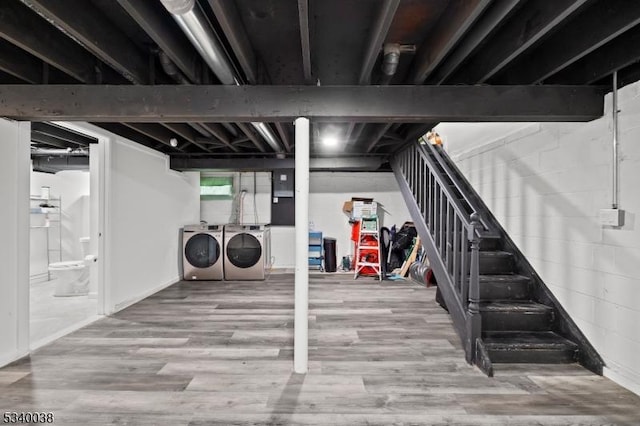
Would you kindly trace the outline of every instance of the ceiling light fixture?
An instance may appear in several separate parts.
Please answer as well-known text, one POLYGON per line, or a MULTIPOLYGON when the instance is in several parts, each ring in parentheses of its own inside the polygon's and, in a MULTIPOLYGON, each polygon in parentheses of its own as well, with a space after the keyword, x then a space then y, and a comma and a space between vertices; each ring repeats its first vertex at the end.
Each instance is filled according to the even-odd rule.
POLYGON ((333 135, 327 135, 322 138, 322 142, 325 147, 329 148, 333 148, 337 147, 339 142, 338 137, 337 137, 333 135))
POLYGON ((171 138, 169 142, 172 147, 177 147, 178 143, 177 139, 175 138, 171 138))

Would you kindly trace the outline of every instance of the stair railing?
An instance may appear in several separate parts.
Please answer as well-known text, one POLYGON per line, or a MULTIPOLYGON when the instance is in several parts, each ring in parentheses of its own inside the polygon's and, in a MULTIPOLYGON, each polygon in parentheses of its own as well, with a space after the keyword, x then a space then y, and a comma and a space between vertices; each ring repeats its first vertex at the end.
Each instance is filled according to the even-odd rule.
POLYGON ((463 342, 467 361, 471 363, 476 360, 476 345, 481 336, 481 318, 479 308, 479 258, 480 232, 485 228, 481 222, 480 217, 469 205, 464 198, 460 198, 460 192, 444 167, 428 154, 424 146, 416 142, 394 156, 391 161, 393 170, 418 232, 425 248, 442 295, 453 320, 454 325, 463 342))

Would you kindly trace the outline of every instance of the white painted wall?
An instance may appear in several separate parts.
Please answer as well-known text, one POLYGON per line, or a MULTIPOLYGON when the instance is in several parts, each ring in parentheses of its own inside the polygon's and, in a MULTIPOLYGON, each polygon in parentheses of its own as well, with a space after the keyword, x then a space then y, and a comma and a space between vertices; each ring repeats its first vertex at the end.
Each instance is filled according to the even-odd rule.
MULTIPOLYGON (((90 214, 89 210, 90 178, 88 171, 62 171, 55 174, 36 172, 31 172, 31 190, 30 194, 38 196, 41 194, 41 186, 50 186, 50 197, 61 197, 62 215, 61 213, 62 261, 79 260, 83 258, 79 238, 84 237, 89 237, 90 214)), ((46 272, 46 260, 47 250, 46 243, 46 232, 49 232, 50 244, 56 247, 58 236, 58 230, 53 228, 32 228, 31 233, 31 276, 37 273, 46 272), (33 269, 44 264, 44 271, 35 270, 33 269)), ((44 215, 31 215, 31 223, 44 220, 44 215)), ((60 261, 55 257, 51 257, 51 262, 60 261)), ((50 252, 52 256, 58 255, 58 252, 50 252)), ((31 206, 35 206, 39 203, 33 202, 31 206)))
MULTIPOLYGON (((448 132, 446 125, 437 128, 453 158, 552 291, 602 356, 607 364, 605 374, 640 395, 640 332, 638 326, 640 322, 640 201, 640 82, 620 90, 620 205, 627 213, 625 226, 620 229, 604 228, 598 222, 598 209, 611 207, 611 94, 605 98, 606 117, 587 123, 554 123, 521 125, 511 128, 510 135, 479 143, 472 137, 456 140, 454 131, 448 132)), ((463 133, 481 136, 484 132, 484 124, 467 125, 463 133)))
POLYGON ((107 310, 119 310, 179 280, 179 266, 181 258, 182 242, 179 237, 179 229, 186 224, 199 222, 199 172, 180 173, 169 169, 168 157, 115 135, 108 134, 109 138, 105 175, 107 204, 105 223, 106 263, 107 310))
POLYGON ((0 367, 27 354, 29 347, 29 186, 30 164, 30 123, 21 123, 0 119, 0 192, 2 199, 0 206, 0 276, 0 367))
MULTIPOLYGON (((343 256, 353 253, 350 239, 351 229, 347 217, 342 211, 343 201, 348 201, 353 197, 364 197, 373 198, 381 204, 382 212, 382 225, 390 227, 394 224, 399 226, 411 219, 392 173, 312 172, 310 176, 309 218, 314 230, 322 231, 325 237, 336 238, 338 263, 343 256)), ((271 241, 272 255, 274 259, 274 268, 293 268, 295 264, 295 233, 293 227, 272 227, 271 241)), ((211 223, 228 223, 235 218, 233 203, 227 200, 222 201, 214 200, 201 202, 201 218, 211 223)), ((271 173, 257 173, 257 190, 256 203, 259 222, 268 224, 271 220, 270 213, 271 173)), ((246 189, 244 222, 250 223, 254 222, 253 197, 253 173, 206 173, 212 176, 236 176, 236 183, 241 175, 242 183, 239 189, 246 189)))

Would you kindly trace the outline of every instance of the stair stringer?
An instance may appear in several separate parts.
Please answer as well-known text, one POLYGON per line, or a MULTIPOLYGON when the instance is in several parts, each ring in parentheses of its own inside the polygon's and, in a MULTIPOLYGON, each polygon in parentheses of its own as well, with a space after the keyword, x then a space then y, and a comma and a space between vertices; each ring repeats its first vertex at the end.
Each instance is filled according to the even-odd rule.
POLYGON ((553 307, 557 313, 554 317, 553 328, 558 334, 572 341, 578 345, 578 362, 586 368, 597 374, 602 375, 605 363, 598 353, 545 283, 523 253, 513 241, 489 208, 463 174, 442 148, 431 145, 424 148, 434 150, 436 155, 440 157, 442 161, 446 161, 447 165, 456 176, 450 176, 451 180, 456 179, 460 187, 464 189, 464 195, 472 201, 475 207, 481 211, 481 215, 494 232, 503 240, 503 250, 511 252, 514 257, 516 270, 522 275, 528 276, 532 278, 531 290, 535 300, 543 304, 553 307))

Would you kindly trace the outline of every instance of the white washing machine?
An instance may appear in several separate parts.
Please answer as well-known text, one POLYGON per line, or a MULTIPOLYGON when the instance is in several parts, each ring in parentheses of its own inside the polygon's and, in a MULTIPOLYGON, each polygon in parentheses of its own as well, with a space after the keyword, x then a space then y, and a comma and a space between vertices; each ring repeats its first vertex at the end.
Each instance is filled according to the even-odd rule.
POLYGON ((224 276, 223 271, 223 250, 224 236, 223 225, 209 225, 205 223, 198 225, 188 225, 183 228, 183 276, 184 280, 223 280, 224 276))
POLYGON ((270 231, 269 225, 260 224, 250 225, 238 225, 230 224, 225 226, 224 234, 225 234, 224 264, 225 280, 265 280, 265 271, 269 270, 271 266, 270 231))

